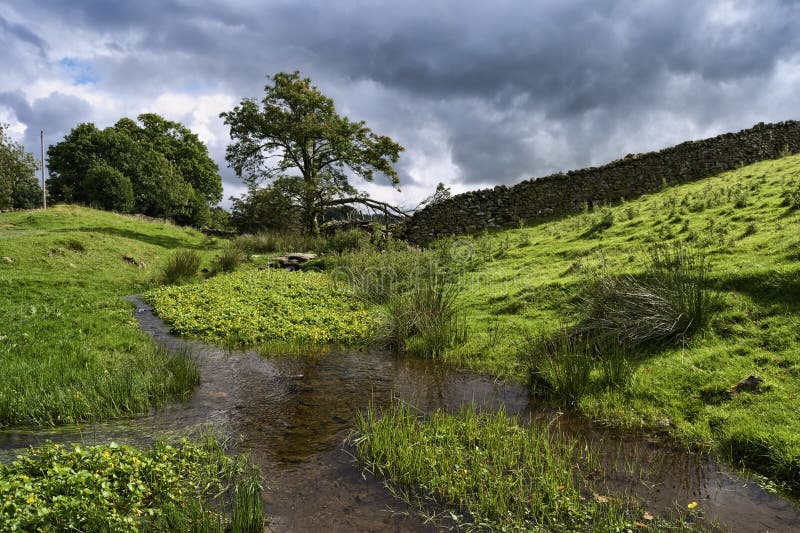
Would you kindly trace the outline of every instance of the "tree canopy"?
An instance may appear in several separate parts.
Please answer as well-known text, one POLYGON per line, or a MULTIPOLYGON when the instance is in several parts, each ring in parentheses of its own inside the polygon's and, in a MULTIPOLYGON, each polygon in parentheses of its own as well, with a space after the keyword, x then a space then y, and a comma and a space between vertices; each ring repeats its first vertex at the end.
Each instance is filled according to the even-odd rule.
POLYGON ((42 201, 42 191, 35 174, 39 166, 33 154, 26 151, 22 145, 11 140, 7 133, 8 126, 0 123, 0 209, 14 208, 19 209, 29 209, 40 205, 42 201))
POLYGON ((232 144, 228 145, 226 159, 237 175, 253 190, 266 183, 275 194, 283 195, 300 214, 302 226, 308 232, 318 232, 318 221, 327 206, 358 204, 399 215, 400 211, 386 204, 372 200, 356 191, 349 181, 351 175, 372 182, 376 174, 383 174, 392 186, 397 187, 400 181, 392 165, 397 162, 403 147, 388 137, 373 133, 363 121, 355 122, 338 114, 332 99, 324 95, 306 78, 301 78, 299 72, 289 73, 279 72, 271 78, 272 83, 265 86, 265 94, 260 103, 252 99, 245 99, 232 110, 220 115, 229 127, 232 144))
POLYGON ((78 202, 104 209, 139 212, 151 216, 171 218, 178 223, 202 226, 208 222, 210 214, 209 207, 222 199, 222 184, 216 163, 209 157, 207 148, 197 136, 180 123, 169 121, 156 114, 149 113, 137 116, 138 122, 128 118, 122 118, 113 126, 101 130, 91 123, 78 124, 63 140, 48 149, 49 174, 48 191, 55 201, 78 202))

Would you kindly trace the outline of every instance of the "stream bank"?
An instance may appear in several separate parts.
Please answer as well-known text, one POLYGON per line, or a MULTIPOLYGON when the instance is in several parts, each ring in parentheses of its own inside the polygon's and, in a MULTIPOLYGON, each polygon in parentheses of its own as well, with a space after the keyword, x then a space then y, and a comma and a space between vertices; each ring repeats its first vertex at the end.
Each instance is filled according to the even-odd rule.
POLYGON ((265 478, 264 507, 275 531, 339 530, 344 531, 416 531, 431 529, 409 507, 391 497, 378 480, 362 475, 343 443, 352 428, 355 413, 371 405, 382 406, 398 397, 428 411, 440 408, 453 412, 472 401, 481 409, 504 409, 524 420, 533 417, 547 419, 567 434, 583 436, 605 459, 609 489, 632 491, 650 512, 664 512, 697 500, 708 518, 733 531, 784 531, 800 529, 800 509, 729 471, 705 454, 693 454, 667 446, 659 439, 644 435, 609 433, 568 415, 541 411, 523 387, 439 365, 426 360, 398 357, 381 351, 333 350, 323 357, 263 357, 249 351, 231 351, 176 337, 139 297, 133 298, 140 327, 161 345, 171 350, 186 350, 196 357, 201 371, 201 384, 187 402, 170 405, 143 418, 41 431, 0 431, 0 459, 6 460, 27 447, 45 441, 95 443, 113 441, 144 445, 163 435, 183 435, 198 432, 209 425, 220 434, 235 439, 235 449, 247 452, 260 468, 265 478), (638 476, 627 477, 623 463, 640 465, 638 476))

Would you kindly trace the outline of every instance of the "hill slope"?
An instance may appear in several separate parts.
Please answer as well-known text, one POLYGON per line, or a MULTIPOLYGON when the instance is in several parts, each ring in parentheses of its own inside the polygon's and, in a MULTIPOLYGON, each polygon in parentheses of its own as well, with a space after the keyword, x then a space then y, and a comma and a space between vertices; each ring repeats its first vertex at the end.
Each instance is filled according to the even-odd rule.
POLYGON ((473 271, 466 275, 467 289, 462 299, 471 333, 469 342, 447 354, 452 361, 492 373, 522 376, 527 374, 527 337, 534 333, 551 334, 576 321, 577 297, 587 289, 600 262, 612 274, 642 273, 647 248, 657 243, 669 247, 689 247, 708 259, 710 284, 721 297, 720 309, 704 332, 679 345, 640 353, 633 363, 633 373, 624 388, 592 390, 579 398, 579 409, 591 416, 619 426, 668 428, 672 434, 691 442, 712 443, 724 456, 800 489, 800 254, 800 156, 758 163, 690 184, 664 190, 638 200, 512 230, 453 239, 447 244, 473 271), (738 381, 755 374, 764 381, 754 392, 732 393, 738 381))
POLYGON ((210 243, 197 231, 71 206, 59 206, 43 211, 25 211, 0 214, 0 354, 0 427, 19 425, 49 425, 123 416, 144 412, 168 398, 188 392, 198 377, 191 363, 183 357, 169 355, 155 349, 147 337, 139 331, 129 304, 121 299, 150 285, 166 256, 179 247, 201 249, 210 243), (124 255, 144 264, 143 269, 123 259, 124 255))

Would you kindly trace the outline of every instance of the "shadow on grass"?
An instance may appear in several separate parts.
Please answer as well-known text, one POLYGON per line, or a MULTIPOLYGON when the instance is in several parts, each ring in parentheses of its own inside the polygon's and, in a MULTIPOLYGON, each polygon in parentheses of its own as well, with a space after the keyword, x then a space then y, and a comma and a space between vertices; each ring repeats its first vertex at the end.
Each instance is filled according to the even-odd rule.
POLYGON ((792 309, 800 309, 800 270, 790 270, 746 274, 728 277, 714 281, 715 289, 723 291, 733 291, 742 293, 748 296, 757 304, 768 307, 777 304, 785 305, 792 309))
POLYGON ((111 227, 81 227, 83 228, 55 230, 58 232, 65 233, 72 233, 76 231, 87 233, 101 233, 109 235, 138 241, 168 249, 173 249, 184 248, 200 250, 205 248, 201 243, 191 244, 186 240, 164 235, 154 235, 123 229, 111 227))

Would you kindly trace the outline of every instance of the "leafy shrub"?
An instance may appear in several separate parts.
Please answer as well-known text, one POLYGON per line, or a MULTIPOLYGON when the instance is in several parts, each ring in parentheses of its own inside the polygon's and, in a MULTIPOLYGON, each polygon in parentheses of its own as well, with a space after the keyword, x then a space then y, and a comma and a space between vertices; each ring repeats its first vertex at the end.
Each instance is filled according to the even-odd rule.
POLYGON ((708 287, 710 266, 700 255, 680 246, 671 247, 658 246, 651 249, 646 272, 640 275, 628 275, 616 276, 602 269, 579 299, 578 309, 582 319, 574 329, 575 334, 597 337, 608 335, 617 338, 631 346, 667 344, 678 341, 703 328, 708 324, 718 305, 719 299, 708 287))
POLYGON ((185 280, 193 278, 197 273, 199 269, 201 260, 199 254, 195 251, 183 249, 185 250, 178 250, 168 261, 164 271, 164 278, 166 283, 173 284, 185 280))
POLYGON ((65 448, 58 444, 49 444, 32 449, 12 463, 0 466, 0 522, 4 531, 136 531, 145 530, 168 531, 226 531, 228 520, 213 507, 230 510, 242 528, 235 531, 261 531, 263 523, 260 495, 261 489, 256 477, 243 460, 227 456, 219 442, 209 437, 200 442, 182 441, 176 445, 157 443, 149 450, 140 450, 126 445, 117 445, 65 448), (246 499, 238 495, 241 487, 248 492, 246 499))
POLYGON ((85 193, 89 199, 90 205, 103 209, 124 212, 129 212, 133 209, 135 201, 133 188, 130 178, 103 161, 93 163, 86 173, 84 184, 85 193))

